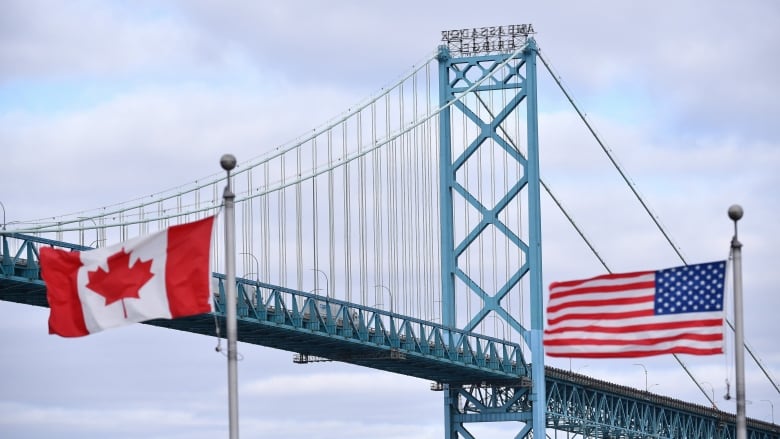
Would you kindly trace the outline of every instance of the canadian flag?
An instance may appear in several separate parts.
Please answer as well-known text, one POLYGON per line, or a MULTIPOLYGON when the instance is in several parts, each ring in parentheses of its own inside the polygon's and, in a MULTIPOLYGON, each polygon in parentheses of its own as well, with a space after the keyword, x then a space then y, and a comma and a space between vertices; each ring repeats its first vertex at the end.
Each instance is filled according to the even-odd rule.
POLYGON ((77 337, 128 324, 158 318, 174 318, 211 312, 213 308, 210 287, 211 238, 213 233, 214 216, 194 222, 175 226, 157 233, 132 239, 113 246, 80 252, 45 247, 40 249, 41 275, 46 284, 48 301, 50 306, 49 333, 67 337, 77 337))

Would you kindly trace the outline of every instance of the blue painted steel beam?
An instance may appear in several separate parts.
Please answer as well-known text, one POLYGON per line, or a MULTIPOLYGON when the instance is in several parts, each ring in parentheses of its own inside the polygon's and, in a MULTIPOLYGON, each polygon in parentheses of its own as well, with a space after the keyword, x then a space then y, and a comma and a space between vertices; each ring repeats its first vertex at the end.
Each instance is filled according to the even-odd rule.
MULTIPOLYGON (((441 249, 440 253, 442 261, 441 269, 442 283, 442 323, 453 328, 456 324, 455 293, 456 258, 453 252, 454 244, 453 208, 451 191, 456 182, 456 174, 452 167, 451 106, 444 107, 439 117, 439 168, 439 176, 441 232, 441 249)), ((437 58, 439 62, 439 84, 450 84, 450 71, 449 67, 450 55, 446 49, 440 48, 437 58)), ((439 90, 439 103, 450 102, 451 97, 447 88, 440 85, 439 90)))
MULTIPOLYGON (((527 138, 527 164, 525 168, 528 182, 528 209, 529 215, 528 224, 529 232, 528 253, 531 309, 531 330, 527 341, 531 348, 532 358, 532 364, 544 365, 543 332, 544 323, 543 318, 542 253, 541 230, 541 207, 540 202, 541 184, 539 164, 538 114, 537 105, 536 60, 537 47, 534 38, 529 38, 525 50, 523 51, 526 64, 524 88, 526 94, 527 138)), ((545 372, 542 367, 532 368, 532 380, 535 384, 531 395, 532 405, 535 401, 537 407, 546 394, 545 372)), ((536 408, 533 412, 533 424, 537 426, 545 422, 545 410, 536 408)))

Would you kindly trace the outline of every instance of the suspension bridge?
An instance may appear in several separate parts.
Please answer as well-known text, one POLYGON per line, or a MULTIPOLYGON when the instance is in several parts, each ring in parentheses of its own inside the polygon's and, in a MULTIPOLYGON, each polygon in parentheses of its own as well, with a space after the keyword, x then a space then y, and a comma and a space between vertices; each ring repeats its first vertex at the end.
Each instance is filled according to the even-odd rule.
MULTIPOLYGON (((546 191, 599 259, 598 254, 540 176, 537 110, 537 59, 552 73, 537 47, 529 25, 503 27, 443 32, 444 45, 393 84, 320 127, 257 158, 241 163, 233 178, 237 207, 239 276, 237 280, 239 341, 293 351, 296 362, 339 361, 429 380, 445 397, 445 438, 474 438, 467 424, 479 422, 519 422, 516 437, 544 436, 541 432, 599 438, 735 438, 735 415, 706 407, 544 366, 541 340, 543 313, 541 218, 540 196, 546 191)), ((18 230, 3 231, 0 265, 0 300, 48 307, 37 251, 43 246, 86 251, 220 212, 224 176, 214 175, 174 189, 123 203, 30 222, 18 230)), ((146 322, 151 325, 213 336, 225 317, 224 241, 214 234, 214 314, 146 322)), ((749 438, 780 438, 780 427, 753 419, 747 421, 749 438)))

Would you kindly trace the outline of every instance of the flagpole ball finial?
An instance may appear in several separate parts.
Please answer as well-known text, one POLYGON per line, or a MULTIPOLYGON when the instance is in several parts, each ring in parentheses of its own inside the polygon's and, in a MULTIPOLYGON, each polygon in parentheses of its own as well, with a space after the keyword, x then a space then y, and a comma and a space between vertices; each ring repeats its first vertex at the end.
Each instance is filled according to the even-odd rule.
POLYGON ((739 205, 736 204, 729 207, 728 212, 729 218, 733 220, 733 221, 737 221, 741 219, 744 213, 743 208, 739 205))
POLYGON ((237 161, 235 156, 231 154, 225 154, 221 157, 220 162, 221 166, 224 170, 229 171, 230 171, 236 167, 237 161))

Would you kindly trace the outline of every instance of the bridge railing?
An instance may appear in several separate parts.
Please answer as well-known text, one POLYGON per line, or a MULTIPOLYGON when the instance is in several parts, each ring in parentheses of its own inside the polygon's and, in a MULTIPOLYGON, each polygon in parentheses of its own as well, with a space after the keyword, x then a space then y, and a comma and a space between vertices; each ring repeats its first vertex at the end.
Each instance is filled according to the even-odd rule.
POLYGON ((2 236, 2 253, 0 253, 0 274, 7 276, 14 276, 31 279, 40 279, 40 270, 38 262, 38 248, 42 246, 47 246, 76 251, 90 250, 91 247, 82 246, 34 236, 13 233, 7 234, 0 232, 2 236))
MULTIPOLYGON (((528 370, 523 358, 521 345, 496 338, 449 328, 442 325, 380 309, 352 303, 310 292, 304 292, 243 278, 237 278, 238 306, 238 317, 297 328, 350 340, 359 343, 385 347, 400 355, 414 354, 448 359, 457 362, 500 371, 517 376, 524 376, 528 370)), ((215 311, 222 315, 225 310, 225 275, 214 272, 215 311)))

